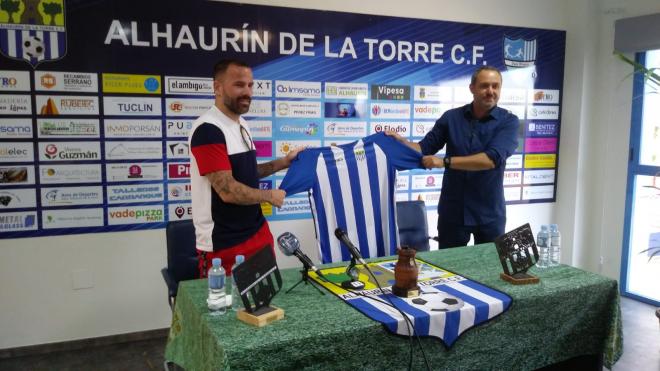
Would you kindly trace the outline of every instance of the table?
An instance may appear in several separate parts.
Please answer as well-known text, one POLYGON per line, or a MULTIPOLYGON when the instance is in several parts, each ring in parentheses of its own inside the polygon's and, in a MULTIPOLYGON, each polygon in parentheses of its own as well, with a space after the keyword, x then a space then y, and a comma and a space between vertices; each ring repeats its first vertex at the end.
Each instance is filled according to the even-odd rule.
MULTIPOLYGON (((623 339, 617 282, 599 275, 563 265, 546 269, 532 268, 529 272, 540 277, 540 284, 515 286, 499 279, 501 268, 493 243, 474 246, 419 253, 419 258, 504 292, 514 299, 508 311, 486 323, 469 330, 458 339, 452 348, 446 349, 438 339, 422 337, 422 343, 432 369, 484 370, 488 369, 531 370, 584 355, 602 355, 604 365, 610 368, 621 356, 623 339)), ((338 369, 382 370, 407 369, 409 347, 408 338, 391 334, 380 324, 371 320, 329 293, 322 295, 310 285, 299 285, 289 295, 283 292, 301 279, 298 269, 281 270, 284 283, 283 290, 274 298, 273 304, 285 310, 285 318, 260 329, 239 322, 233 314, 211 318, 206 307, 207 286, 205 280, 185 281, 180 284, 165 354, 165 358, 191 371, 223 369, 319 370, 338 369)), ((423 358, 416 347, 413 369, 425 369, 423 358)))

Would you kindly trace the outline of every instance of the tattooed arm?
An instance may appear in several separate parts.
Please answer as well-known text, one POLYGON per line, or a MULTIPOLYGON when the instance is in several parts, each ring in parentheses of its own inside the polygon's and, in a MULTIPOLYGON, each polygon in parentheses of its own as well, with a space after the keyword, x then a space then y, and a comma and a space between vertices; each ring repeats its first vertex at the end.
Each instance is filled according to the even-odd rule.
POLYGON ((277 189, 273 190, 263 190, 252 188, 235 180, 230 170, 222 170, 205 174, 211 183, 214 190, 224 202, 242 205, 252 205, 267 202, 277 207, 281 207, 286 193, 285 191, 277 189))
POLYGON ((291 163, 296 157, 300 151, 305 150, 302 147, 297 149, 290 151, 286 156, 263 164, 259 164, 257 169, 259 178, 263 178, 273 174, 276 172, 289 167, 291 163))

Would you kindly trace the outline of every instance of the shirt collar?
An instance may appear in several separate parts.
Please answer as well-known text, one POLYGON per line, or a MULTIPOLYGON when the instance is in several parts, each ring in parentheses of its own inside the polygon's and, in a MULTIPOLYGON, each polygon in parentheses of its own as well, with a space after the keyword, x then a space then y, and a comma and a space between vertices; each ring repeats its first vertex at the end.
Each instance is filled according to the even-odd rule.
MULTIPOLYGON (((485 117, 480 120, 481 121, 486 121, 491 118, 494 119, 499 120, 504 110, 501 108, 495 105, 485 117)), ((465 117, 469 119, 473 119, 472 103, 470 103, 464 106, 463 107, 463 112, 465 117)))

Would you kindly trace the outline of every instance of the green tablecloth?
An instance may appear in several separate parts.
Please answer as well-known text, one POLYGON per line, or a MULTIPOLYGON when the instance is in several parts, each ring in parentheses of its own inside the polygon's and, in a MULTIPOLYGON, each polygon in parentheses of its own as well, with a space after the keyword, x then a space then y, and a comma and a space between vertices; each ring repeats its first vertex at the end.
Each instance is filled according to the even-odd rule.
MULTIPOLYGON (((582 355, 603 355, 605 364, 608 368, 618 360, 622 352, 622 332, 617 281, 564 265, 547 269, 532 268, 531 273, 541 278, 539 284, 514 286, 499 279, 501 269, 493 243, 476 246, 421 253, 417 257, 504 292, 514 298, 511 308, 500 316, 463 334, 448 351, 437 338, 422 338, 422 343, 432 369, 486 370, 490 369, 531 370, 582 355)), ((329 293, 321 295, 312 286, 300 284, 289 295, 283 292, 299 280, 300 274, 297 269, 282 270, 284 289, 273 299, 273 304, 285 310, 285 318, 262 328, 252 327, 237 320, 234 313, 211 318, 206 307, 207 286, 205 280, 187 281, 180 284, 165 356, 169 360, 191 371, 225 369, 243 370, 272 369, 293 370, 305 369, 326 370, 330 369, 391 370, 407 368, 409 347, 408 338, 391 334, 380 324, 371 320, 329 293)), ((416 345, 413 369, 425 369, 423 358, 416 345)))

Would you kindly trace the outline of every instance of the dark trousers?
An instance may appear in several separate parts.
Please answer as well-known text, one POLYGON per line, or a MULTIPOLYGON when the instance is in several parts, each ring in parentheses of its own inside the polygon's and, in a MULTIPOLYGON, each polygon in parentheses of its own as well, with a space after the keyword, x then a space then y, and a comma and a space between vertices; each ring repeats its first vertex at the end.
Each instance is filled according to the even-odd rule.
POLYGON ((438 239, 440 249, 464 246, 469 242, 471 233, 474 235, 474 244, 493 242, 497 236, 504 234, 506 219, 499 220, 488 224, 472 226, 467 226, 446 221, 439 214, 438 221, 438 239))

